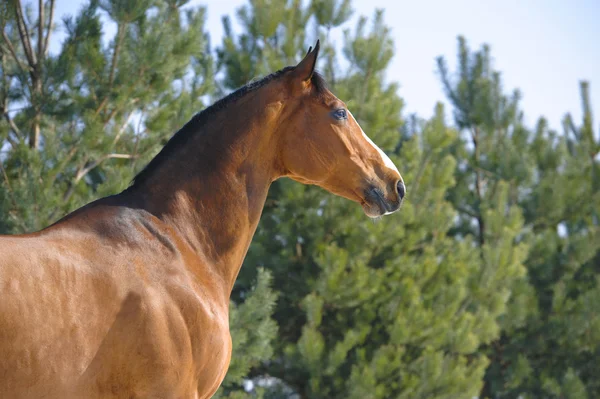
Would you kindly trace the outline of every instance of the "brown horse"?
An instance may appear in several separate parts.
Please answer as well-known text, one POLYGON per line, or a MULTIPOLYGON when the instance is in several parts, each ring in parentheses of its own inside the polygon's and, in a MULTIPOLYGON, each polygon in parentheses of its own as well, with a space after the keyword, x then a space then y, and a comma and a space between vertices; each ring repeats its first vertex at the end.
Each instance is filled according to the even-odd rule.
POLYGON ((289 67, 242 88, 192 118, 122 193, 92 202, 45 229, 32 234, 0 237, 0 398, 210 398, 218 389, 228 369, 231 353, 228 314, 229 297, 261 215, 270 184, 284 175, 302 183, 312 184, 361 204, 367 216, 376 217, 397 211, 405 192, 403 180, 389 158, 368 139, 344 104, 329 91, 314 70, 319 48, 319 42, 296 67, 289 67))

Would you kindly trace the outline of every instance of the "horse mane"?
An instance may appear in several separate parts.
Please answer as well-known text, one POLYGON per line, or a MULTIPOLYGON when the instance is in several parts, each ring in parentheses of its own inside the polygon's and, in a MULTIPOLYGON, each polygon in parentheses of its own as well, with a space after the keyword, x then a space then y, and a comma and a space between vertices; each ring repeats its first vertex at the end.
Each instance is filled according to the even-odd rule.
MULTIPOLYGON (((214 117, 216 113, 225 109, 238 100, 246 95, 259 89, 290 71, 295 69, 295 66, 288 66, 265 77, 259 80, 251 82, 245 85, 217 101, 203 110, 194 115, 185 125, 172 136, 159 152, 133 179, 131 183, 131 187, 143 184, 161 164, 164 160, 170 156, 178 149, 184 146, 193 135, 197 131, 214 117)), ((326 91, 327 85, 322 75, 315 71, 311 78, 311 83, 316 93, 321 94, 326 91)))

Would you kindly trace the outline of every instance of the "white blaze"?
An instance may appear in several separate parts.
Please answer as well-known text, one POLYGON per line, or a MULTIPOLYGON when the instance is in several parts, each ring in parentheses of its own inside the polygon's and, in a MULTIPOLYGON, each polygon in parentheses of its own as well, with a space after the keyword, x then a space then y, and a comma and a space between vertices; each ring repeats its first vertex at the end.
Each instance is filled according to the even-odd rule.
POLYGON ((349 110, 348 111, 349 113, 355 121, 361 130, 362 133, 364 137, 379 153, 381 157, 384 164, 389 168, 395 171, 399 174, 400 174, 397 168, 388 156, 367 136, 349 110))

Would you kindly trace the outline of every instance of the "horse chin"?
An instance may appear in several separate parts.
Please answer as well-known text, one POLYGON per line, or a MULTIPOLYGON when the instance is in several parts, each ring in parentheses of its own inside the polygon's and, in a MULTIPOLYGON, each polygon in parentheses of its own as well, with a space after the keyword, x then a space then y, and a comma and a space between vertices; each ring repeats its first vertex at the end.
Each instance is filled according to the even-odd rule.
POLYGON ((366 216, 367 216, 372 219, 376 219, 380 218, 386 214, 386 211, 378 204, 372 204, 365 202, 364 201, 361 205, 366 216))

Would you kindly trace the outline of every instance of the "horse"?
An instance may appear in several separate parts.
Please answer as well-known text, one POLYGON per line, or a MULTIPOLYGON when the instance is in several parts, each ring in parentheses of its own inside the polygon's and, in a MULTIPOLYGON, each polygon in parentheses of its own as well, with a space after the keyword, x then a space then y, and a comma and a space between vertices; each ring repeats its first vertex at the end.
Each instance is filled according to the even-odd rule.
POLYGON ((42 230, 28 234, 0 236, 0 398, 210 398, 221 385, 230 364, 232 346, 227 309, 232 289, 256 229, 272 182, 283 177, 318 187, 360 204, 368 217, 377 218, 397 211, 405 195, 404 181, 389 157, 368 138, 344 103, 328 89, 322 76, 315 71, 320 45, 318 40, 297 65, 289 66, 241 88, 190 118, 122 192, 92 201, 42 230))

